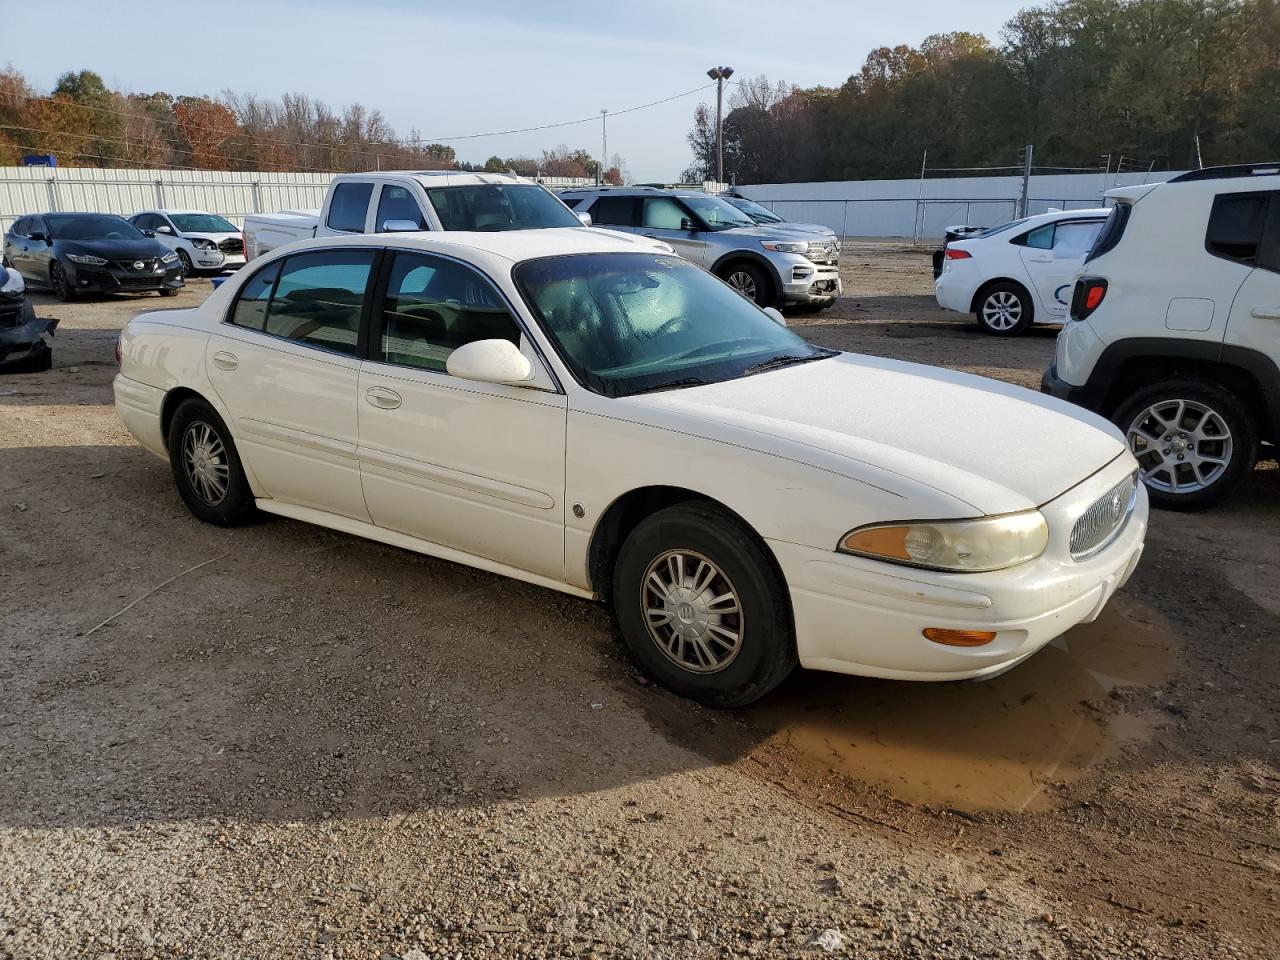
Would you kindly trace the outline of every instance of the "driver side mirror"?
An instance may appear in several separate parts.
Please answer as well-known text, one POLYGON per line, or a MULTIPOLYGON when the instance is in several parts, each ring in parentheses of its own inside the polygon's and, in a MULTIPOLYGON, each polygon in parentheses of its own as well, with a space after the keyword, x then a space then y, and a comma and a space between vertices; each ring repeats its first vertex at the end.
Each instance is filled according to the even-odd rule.
POLYGON ((786 327, 787 323, 786 319, 782 313, 777 309, 773 307, 764 307, 763 312, 781 326, 786 327))
POLYGON ((41 231, 34 231, 29 235, 28 239, 35 242, 47 243, 48 239, 45 233, 41 231))
POLYGON ((449 375, 468 380, 498 384, 517 384, 531 381, 534 377, 533 367, 529 359, 511 341, 500 339, 489 339, 469 342, 450 352, 446 362, 446 369, 449 375))
POLYGON ((142 229, 141 232, 144 237, 151 238, 156 238, 157 230, 146 229, 142 229))
POLYGON ((694 232, 696 228, 692 218, 681 218, 680 229, 687 232, 694 232))
POLYGON ((412 220, 404 219, 388 219, 382 223, 381 232, 389 233, 400 232, 417 232, 423 229, 418 223, 412 220))
POLYGON ((583 226, 590 227, 594 224, 591 215, 586 212, 577 212, 576 215, 583 226))
POLYGON ((160 225, 150 232, 151 236, 155 236, 157 233, 169 235, 173 234, 173 229, 166 225, 160 225))

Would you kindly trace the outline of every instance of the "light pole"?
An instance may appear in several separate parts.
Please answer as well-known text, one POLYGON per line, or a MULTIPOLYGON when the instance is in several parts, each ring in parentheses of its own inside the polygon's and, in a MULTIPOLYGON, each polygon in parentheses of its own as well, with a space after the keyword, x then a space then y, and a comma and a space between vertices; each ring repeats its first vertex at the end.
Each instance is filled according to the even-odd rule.
POLYGON ((708 77, 716 81, 717 89, 716 122, 716 178, 717 184, 724 183, 723 168, 723 128, 722 123, 723 83, 733 75, 734 71, 732 67, 724 66, 711 67, 707 72, 708 77))
POLYGON ((602 120, 602 152, 600 168, 600 182, 602 186, 604 182, 604 174, 605 166, 608 162, 607 141, 607 109, 600 109, 602 120))

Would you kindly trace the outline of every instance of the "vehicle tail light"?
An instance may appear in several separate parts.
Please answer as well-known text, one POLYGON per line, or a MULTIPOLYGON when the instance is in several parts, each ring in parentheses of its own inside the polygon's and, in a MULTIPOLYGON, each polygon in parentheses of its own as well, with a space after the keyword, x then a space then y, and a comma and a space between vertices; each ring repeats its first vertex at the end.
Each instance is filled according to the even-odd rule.
POLYGON ((1073 320, 1083 320, 1093 313, 1103 302, 1106 296, 1108 288, 1108 283, 1105 279, 1094 277, 1084 277, 1077 281, 1073 292, 1070 310, 1070 315, 1073 320))
POLYGON ((967 250, 951 248, 945 250, 946 259, 953 260, 969 259, 973 257, 967 250))

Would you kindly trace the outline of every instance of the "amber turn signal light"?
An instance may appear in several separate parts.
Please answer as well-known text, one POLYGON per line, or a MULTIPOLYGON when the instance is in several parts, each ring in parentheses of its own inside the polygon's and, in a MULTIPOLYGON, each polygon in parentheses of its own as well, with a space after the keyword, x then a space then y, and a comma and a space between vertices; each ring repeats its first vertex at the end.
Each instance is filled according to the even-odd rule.
POLYGON ((925 628, 922 633, 926 638, 934 642, 946 645, 962 647, 974 647, 984 645, 994 640, 997 632, 970 630, 960 630, 940 628, 925 628))

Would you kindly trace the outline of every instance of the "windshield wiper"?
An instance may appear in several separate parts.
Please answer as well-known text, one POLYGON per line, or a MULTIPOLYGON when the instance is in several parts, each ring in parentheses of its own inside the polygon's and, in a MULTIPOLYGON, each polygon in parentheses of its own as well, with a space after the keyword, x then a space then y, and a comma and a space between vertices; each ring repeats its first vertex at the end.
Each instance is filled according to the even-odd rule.
POLYGON ((629 396, 701 385, 706 385, 708 381, 695 377, 687 377, 631 391, 625 395, 629 396))
POLYGON ((791 365, 826 358, 832 356, 834 352, 823 352, 808 356, 779 355, 747 367, 743 372, 743 376, 748 376, 791 365))

